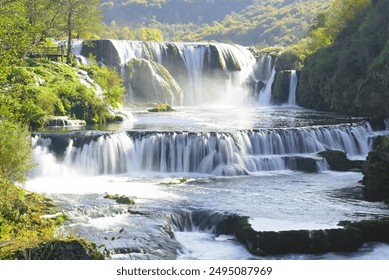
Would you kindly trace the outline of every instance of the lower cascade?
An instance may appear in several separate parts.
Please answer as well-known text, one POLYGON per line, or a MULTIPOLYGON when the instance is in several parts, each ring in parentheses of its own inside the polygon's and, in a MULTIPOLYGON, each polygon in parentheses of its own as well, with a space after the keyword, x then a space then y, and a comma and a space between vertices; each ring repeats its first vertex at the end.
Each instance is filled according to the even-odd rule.
POLYGON ((360 159, 366 156, 371 149, 371 140, 372 130, 369 123, 363 122, 355 125, 341 125, 305 128, 283 129, 249 130, 238 131, 229 133, 225 132, 201 132, 197 133, 185 132, 102 132, 96 131, 67 133, 63 134, 51 133, 35 133, 32 139, 34 158, 39 164, 35 171, 36 175, 55 176, 78 174, 97 175, 148 172, 175 173, 196 173, 223 176, 230 176, 247 175, 253 172, 292 169, 296 169, 296 159, 303 159, 307 158, 314 161, 317 171, 326 170, 327 166, 324 159, 317 156, 317 153, 326 150, 342 150, 352 159, 360 159))

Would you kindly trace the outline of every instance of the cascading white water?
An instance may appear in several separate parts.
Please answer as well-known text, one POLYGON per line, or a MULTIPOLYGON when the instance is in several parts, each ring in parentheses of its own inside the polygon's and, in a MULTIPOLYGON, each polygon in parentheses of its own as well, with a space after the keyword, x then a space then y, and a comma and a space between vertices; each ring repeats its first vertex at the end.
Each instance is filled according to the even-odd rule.
MULTIPOLYGON (((168 68, 183 65, 187 73, 171 73, 173 77, 185 91, 185 105, 201 105, 208 102, 220 104, 228 103, 234 105, 241 103, 247 98, 247 94, 243 85, 248 78, 253 76, 253 68, 256 62, 255 58, 251 52, 246 48, 238 45, 222 44, 186 43, 163 43, 116 40, 109 40, 116 50, 120 61, 121 73, 124 74, 124 65, 132 59, 141 59, 152 60, 168 68), (225 72, 224 76, 215 76, 205 72, 215 60, 221 69, 210 69, 225 72), (173 61, 174 66, 170 65, 173 61), (169 51, 170 48, 175 51, 169 51)), ((82 44, 77 42, 74 48, 78 55, 81 54, 82 44)))
POLYGON ((386 118, 385 120, 384 118, 385 130, 389 130, 389 118, 386 118))
POLYGON ((196 173, 232 176, 243 175, 254 172, 272 170, 283 170, 289 168, 289 159, 300 156, 317 158, 315 153, 328 149, 344 150, 352 158, 365 157, 371 148, 369 141, 369 136, 372 132, 369 124, 365 123, 360 125, 278 130, 248 131, 242 131, 234 133, 190 133, 186 132, 178 133, 174 132, 126 133, 110 133, 95 135, 91 133, 84 136, 85 140, 82 145, 75 146, 73 138, 69 137, 69 142, 62 161, 54 159, 50 149, 51 141, 36 135, 33 142, 35 160, 39 162, 39 168, 50 174, 63 174, 76 173, 93 175, 147 172, 178 173, 196 173))
POLYGON ((73 55, 78 59, 79 63, 87 65, 91 63, 90 62, 88 58, 84 56, 81 55, 82 50, 83 46, 83 40, 76 39, 78 40, 72 40, 72 46, 71 50, 73 55))
POLYGON ((264 86, 257 94, 256 92, 257 98, 257 103, 262 106, 270 106, 271 104, 271 97, 272 87, 275 77, 276 74, 275 65, 272 64, 272 56, 270 55, 265 55, 262 59, 260 65, 264 65, 262 67, 261 74, 262 80, 260 81, 264 82, 264 86))
POLYGON ((297 84, 298 80, 296 70, 292 70, 290 76, 289 92, 288 103, 289 106, 297 106, 296 99, 296 94, 297 84))
POLYGON ((187 97, 185 101, 189 104, 203 104, 202 89, 203 85, 202 80, 202 73, 204 61, 205 54, 208 49, 204 46, 197 46, 193 45, 183 46, 182 44, 180 51, 182 57, 184 61, 186 69, 188 73, 189 77, 189 83, 191 92, 186 94, 187 97))

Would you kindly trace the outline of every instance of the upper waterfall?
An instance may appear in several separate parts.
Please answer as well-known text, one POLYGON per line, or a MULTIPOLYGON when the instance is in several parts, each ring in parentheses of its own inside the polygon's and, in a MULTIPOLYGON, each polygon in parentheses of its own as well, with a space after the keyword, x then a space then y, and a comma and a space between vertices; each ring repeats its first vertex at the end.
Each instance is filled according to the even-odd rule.
POLYGON ((117 40, 97 40, 85 45, 77 41, 77 47, 73 47, 74 55, 88 57, 90 53, 100 62, 115 68, 124 75, 126 64, 135 59, 142 59, 152 61, 163 66, 184 91, 184 105, 223 104, 235 105, 246 101, 252 97, 245 83, 249 78, 254 76, 254 67, 256 63, 256 58, 247 48, 239 45, 216 43, 163 43, 117 40))

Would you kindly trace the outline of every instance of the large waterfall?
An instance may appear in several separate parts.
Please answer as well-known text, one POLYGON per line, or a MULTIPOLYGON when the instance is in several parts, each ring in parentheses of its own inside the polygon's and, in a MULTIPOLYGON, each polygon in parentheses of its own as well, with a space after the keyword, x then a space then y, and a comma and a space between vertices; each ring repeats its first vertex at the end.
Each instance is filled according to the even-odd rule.
POLYGON ((317 158, 316 153, 328 149, 344 150, 351 157, 365 157, 370 150, 369 137, 371 130, 369 123, 350 126, 346 125, 310 128, 259 130, 239 131, 232 133, 201 133, 179 132, 121 132, 109 133, 95 132, 60 134, 36 134, 33 143, 35 159, 40 162, 36 172, 56 176, 63 175, 69 172, 93 175, 150 172, 175 173, 196 173, 220 175, 245 175, 260 171, 293 169, 296 158, 312 158, 319 163, 323 163, 323 159, 317 158))
POLYGON ((247 48, 238 45, 217 43, 162 43, 116 40, 101 40, 94 41, 94 45, 84 45, 78 40, 73 48, 73 53, 85 63, 90 53, 94 55, 98 61, 115 68, 125 75, 126 64, 132 60, 148 60, 162 65, 182 88, 185 96, 184 105, 223 104, 240 104, 251 98, 250 91, 246 86, 246 81, 251 77, 255 78, 254 69, 256 58, 247 48))

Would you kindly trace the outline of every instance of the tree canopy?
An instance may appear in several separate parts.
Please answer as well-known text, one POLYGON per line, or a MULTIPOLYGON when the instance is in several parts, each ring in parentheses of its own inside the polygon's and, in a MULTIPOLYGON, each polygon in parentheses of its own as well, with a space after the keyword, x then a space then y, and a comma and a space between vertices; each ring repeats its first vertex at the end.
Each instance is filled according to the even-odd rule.
POLYGON ((102 8, 108 33, 120 39, 134 39, 124 36, 129 32, 122 32, 124 28, 128 28, 134 32, 142 28, 155 28, 161 30, 165 41, 216 41, 237 43, 247 45, 274 46, 286 46, 297 42, 307 34, 316 14, 324 10, 329 6, 330 0, 236 0, 232 1, 218 0, 138 0, 116 1, 108 0, 102 2, 102 8), (115 26, 120 28, 112 29, 112 21, 115 26))

